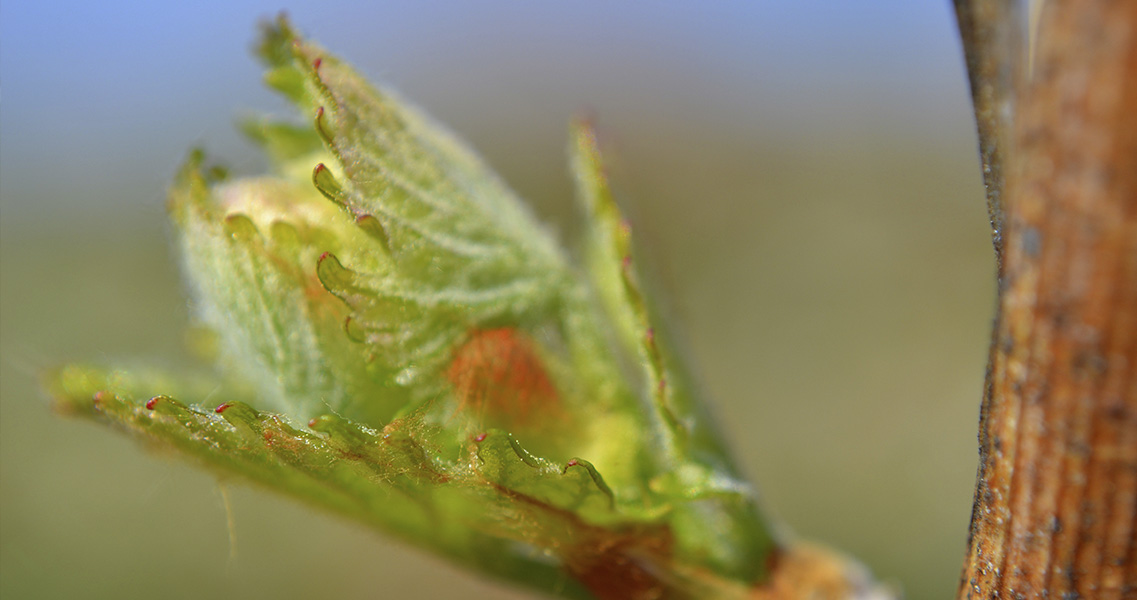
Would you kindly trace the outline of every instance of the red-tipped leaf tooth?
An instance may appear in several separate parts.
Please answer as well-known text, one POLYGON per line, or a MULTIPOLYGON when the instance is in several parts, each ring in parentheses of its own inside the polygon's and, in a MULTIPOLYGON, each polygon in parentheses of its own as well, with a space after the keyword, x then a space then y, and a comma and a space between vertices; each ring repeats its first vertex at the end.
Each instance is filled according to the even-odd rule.
POLYGON ((385 253, 390 254, 390 243, 388 234, 381 221, 376 217, 370 214, 361 214, 356 219, 356 225, 373 239, 380 243, 385 253))
POLYGON ((333 138, 330 132, 327 130, 325 120, 325 107, 321 105, 316 110, 314 122, 314 126, 317 133, 329 147, 333 145, 333 138))
POLYGON ((321 162, 313 169, 312 180, 315 187, 324 197, 342 207, 346 207, 346 199, 343 187, 325 164, 321 162))
POLYGON ((359 343, 365 343, 367 339, 365 328, 355 319, 350 315, 344 319, 343 330, 350 340, 359 343))
POLYGON ((243 239, 248 240, 256 239, 261 237, 261 233, 255 222, 246 214, 237 212, 226 215, 223 221, 225 229, 230 235, 237 236, 243 239))
POLYGON ((345 267, 332 252, 324 252, 317 261, 316 272, 321 284, 330 292, 334 294, 348 292, 355 288, 354 273, 345 267))
POLYGON ((235 401, 231 401, 223 404, 215 409, 215 413, 225 420, 228 424, 245 433, 246 435, 255 436, 259 435, 261 415, 257 410, 247 404, 235 401))
POLYGON ((321 283, 327 291, 346 301, 350 295, 361 295, 370 298, 376 298, 376 291, 361 286, 360 275, 355 271, 343 265, 335 254, 326 251, 317 261, 316 274, 321 283))

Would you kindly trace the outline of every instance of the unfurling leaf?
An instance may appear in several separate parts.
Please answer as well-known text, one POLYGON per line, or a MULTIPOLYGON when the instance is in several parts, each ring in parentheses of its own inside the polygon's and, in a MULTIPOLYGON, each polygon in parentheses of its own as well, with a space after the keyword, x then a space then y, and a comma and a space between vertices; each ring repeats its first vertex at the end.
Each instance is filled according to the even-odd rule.
POLYGON ((660 326, 634 268, 629 230, 611 197, 593 133, 583 123, 572 130, 573 167, 588 228, 585 269, 575 266, 508 188, 470 151, 407 104, 361 79, 350 67, 298 35, 282 20, 265 28, 259 51, 269 69, 265 80, 295 104, 303 124, 254 118, 243 126, 274 162, 273 175, 228 181, 194 152, 174 182, 168 202, 193 295, 195 318, 219 340, 215 374, 171 377, 150 372, 74 366, 60 370, 51 387, 67 410, 101 420, 223 473, 239 475, 352 518, 491 573, 572 598, 742 598, 767 581, 781 550, 758 512, 751 488, 740 478, 660 326))

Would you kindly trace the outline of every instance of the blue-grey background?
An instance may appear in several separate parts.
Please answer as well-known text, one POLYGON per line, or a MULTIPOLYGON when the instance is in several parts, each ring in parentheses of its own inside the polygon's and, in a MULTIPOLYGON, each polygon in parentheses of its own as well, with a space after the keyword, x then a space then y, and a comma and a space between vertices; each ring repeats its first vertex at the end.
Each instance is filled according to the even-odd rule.
POLYGON ((127 2, 3 2, 0 7, 0 595, 6 598, 521 597, 364 530, 257 490, 229 484, 236 538, 231 548, 221 496, 214 478, 95 426, 54 417, 35 380, 44 369, 68 360, 162 356, 181 361, 186 308, 163 217, 164 188, 189 147, 200 144, 239 173, 255 173, 264 163, 232 129, 234 118, 249 111, 286 109, 260 82, 260 68, 249 52, 257 21, 285 9, 300 29, 376 78, 393 85, 469 140, 566 239, 575 231, 565 153, 567 121, 584 110, 596 117, 610 144, 613 176, 741 461, 760 486, 768 508, 801 535, 843 548, 916 598, 946 598, 953 594, 962 557, 975 467, 975 432, 993 293, 993 271, 963 67, 948 2, 508 2, 127 2))

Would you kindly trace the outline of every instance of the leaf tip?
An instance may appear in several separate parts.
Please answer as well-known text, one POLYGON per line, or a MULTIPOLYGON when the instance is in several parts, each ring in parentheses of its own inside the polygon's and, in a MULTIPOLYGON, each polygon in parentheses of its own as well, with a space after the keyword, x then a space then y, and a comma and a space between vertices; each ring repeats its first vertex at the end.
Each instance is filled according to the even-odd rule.
POLYGON ((322 104, 315 109, 314 127, 320 137, 329 148, 334 148, 334 143, 332 134, 327 127, 327 124, 325 116, 327 111, 322 104))
POLYGON ((341 207, 346 207, 346 202, 343 187, 325 163, 322 162, 317 164, 313 171, 312 178, 313 183, 317 190, 326 198, 341 207))

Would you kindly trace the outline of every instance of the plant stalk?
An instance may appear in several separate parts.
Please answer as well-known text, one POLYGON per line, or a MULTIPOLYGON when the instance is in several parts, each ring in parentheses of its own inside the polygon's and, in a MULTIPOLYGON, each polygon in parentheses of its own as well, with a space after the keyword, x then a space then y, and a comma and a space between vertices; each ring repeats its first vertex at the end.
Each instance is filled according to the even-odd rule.
MULTIPOLYGON (((1132 598, 1137 592, 1137 222, 1137 3, 1099 0, 1070 0, 1047 5, 1041 15, 1032 73, 1015 94, 1010 150, 1002 150, 1000 160, 1006 181, 1000 197, 1005 213, 999 307, 980 428, 980 461, 967 555, 958 598, 1132 598)), ((980 136, 987 137, 980 102, 976 99, 980 136)), ((972 83, 990 75, 972 71, 972 83)))

